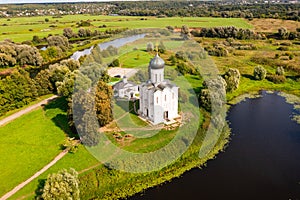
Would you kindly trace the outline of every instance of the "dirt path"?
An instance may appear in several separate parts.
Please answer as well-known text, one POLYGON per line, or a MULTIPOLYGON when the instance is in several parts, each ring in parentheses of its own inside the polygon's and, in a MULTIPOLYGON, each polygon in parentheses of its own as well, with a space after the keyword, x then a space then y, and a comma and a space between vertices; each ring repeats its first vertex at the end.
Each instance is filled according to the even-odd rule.
POLYGON ((0 121, 0 126, 2 126, 8 123, 25 114, 39 107, 44 104, 46 104, 50 101, 58 97, 57 95, 54 95, 33 105, 19 111, 1 120, 0 121))
POLYGON ((18 191, 24 187, 26 185, 39 176, 52 166, 58 161, 62 158, 68 153, 68 149, 66 149, 55 157, 51 162, 42 168, 42 169, 37 172, 32 176, 30 178, 23 182, 18 185, 13 189, 0 198, 0 200, 5 200, 12 196, 13 195, 18 191))

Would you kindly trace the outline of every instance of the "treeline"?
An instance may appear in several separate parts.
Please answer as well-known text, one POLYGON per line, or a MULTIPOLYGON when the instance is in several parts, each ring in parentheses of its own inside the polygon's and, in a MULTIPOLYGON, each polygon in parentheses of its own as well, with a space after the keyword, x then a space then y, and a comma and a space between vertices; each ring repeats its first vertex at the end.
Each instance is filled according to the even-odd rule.
POLYGON ((192 30, 191 33, 193 36, 198 37, 202 37, 221 38, 231 38, 243 40, 248 39, 264 39, 266 38, 263 34, 257 33, 249 29, 235 28, 237 27, 231 26, 229 27, 219 27, 207 28, 203 28, 196 30, 192 30))
POLYGON ((10 41, 2 41, 4 42, 0 42, 0 68, 13 66, 18 65, 22 66, 26 65, 37 66, 41 66, 43 61, 43 59, 39 52, 39 50, 35 47, 33 47, 29 45, 23 44, 17 44, 13 43, 10 41))
POLYGON ((37 97, 55 92, 58 86, 58 82, 62 82, 67 74, 70 73, 79 67, 79 62, 72 59, 64 60, 59 63, 52 65, 50 65, 49 69, 42 70, 34 76, 31 76, 29 72, 22 68, 19 68, 15 70, 9 75, 0 79, 0 116, 4 115, 7 112, 14 109, 20 108, 28 104, 36 99, 37 97))
POLYGON ((11 16, 16 16, 20 13, 26 14, 26 12, 33 16, 39 15, 38 10, 40 9, 47 13, 47 10, 52 9, 52 13, 75 14, 108 14, 116 14, 130 16, 156 16, 165 17, 163 16, 171 17, 175 16, 188 17, 208 17, 237 18, 245 18, 249 19, 256 18, 268 18, 285 19, 299 21, 300 19, 300 15, 298 11, 300 10, 300 4, 260 3, 250 3, 244 4, 236 2, 212 1, 204 2, 206 1, 138 1, 132 2, 124 1, 122 2, 100 3, 79 3, 75 4, 71 3, 44 5, 46 4, 35 4, 30 6, 22 5, 7 5, 5 12, 11 16))
POLYGON ((295 32, 291 31, 290 33, 285 27, 279 28, 277 33, 270 33, 266 35, 261 33, 258 33, 252 30, 248 29, 237 28, 233 26, 229 26, 231 27, 217 27, 207 28, 195 29, 191 31, 191 34, 196 37, 200 37, 221 38, 232 38, 242 40, 246 40, 251 39, 258 40, 270 38, 274 38, 282 40, 289 39, 287 40, 292 40, 299 39, 300 37, 300 28, 297 28, 295 32))

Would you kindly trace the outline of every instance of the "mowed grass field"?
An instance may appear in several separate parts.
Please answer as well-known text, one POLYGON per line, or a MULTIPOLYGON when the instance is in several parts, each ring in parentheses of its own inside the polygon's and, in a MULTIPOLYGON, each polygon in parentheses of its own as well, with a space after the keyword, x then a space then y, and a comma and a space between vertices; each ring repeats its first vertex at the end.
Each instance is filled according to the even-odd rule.
POLYGON ((0 183, 0 196, 12 189, 17 185, 31 176, 45 165, 47 164, 61 151, 60 146, 63 142, 66 135, 61 128, 55 125, 54 118, 62 114, 62 111, 58 108, 44 110, 41 108, 29 113, 0 128, 0 183))
POLYGON ((187 25, 190 27, 206 27, 229 26, 235 26, 241 28, 252 28, 252 25, 247 22, 247 20, 239 18, 221 18, 199 17, 183 17, 185 18, 177 17, 166 18, 148 17, 140 17, 118 16, 102 16, 80 15, 67 15, 60 18, 54 18, 51 16, 25 17, 12 18, 8 19, 4 18, 0 19, 0 41, 6 39, 10 39, 16 42, 21 42, 27 40, 31 40, 34 35, 41 37, 45 37, 49 34, 62 34, 64 28, 71 26, 76 33, 79 29, 76 24, 77 22, 89 20, 91 21, 92 25, 91 27, 84 27, 93 30, 98 29, 96 30, 104 31, 107 29, 124 28, 128 28, 132 29, 137 28, 164 28, 167 26, 181 27, 183 25, 187 25), (104 28, 100 28, 98 27, 104 25, 108 26, 104 28), (47 23, 45 20, 46 18, 50 20, 47 23))
MULTIPOLYGON (((0 183, 0 197, 12 189, 20 183, 26 180, 51 161, 55 156, 61 152, 61 144, 63 144, 66 137, 66 133, 69 133, 65 109, 66 107, 66 101, 61 98, 44 107, 24 115, 10 123, 0 128, 0 183)), ((49 173, 53 173, 59 171, 60 169, 72 167, 79 171, 85 169, 98 163, 85 149, 82 145, 76 154, 68 154, 52 167, 15 195, 17 196, 21 196, 32 193, 37 187, 40 179, 45 179, 49 173)), ((32 199, 33 193, 30 198, 32 199)))

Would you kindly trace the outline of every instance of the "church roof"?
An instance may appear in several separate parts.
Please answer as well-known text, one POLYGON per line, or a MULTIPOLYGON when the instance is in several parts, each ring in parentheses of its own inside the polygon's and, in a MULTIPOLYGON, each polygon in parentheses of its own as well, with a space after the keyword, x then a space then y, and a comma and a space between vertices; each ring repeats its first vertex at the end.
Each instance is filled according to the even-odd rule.
POLYGON ((145 87, 146 85, 147 89, 148 90, 153 90, 154 92, 158 91, 162 91, 166 88, 170 88, 170 89, 174 87, 178 87, 176 85, 171 83, 167 80, 165 80, 165 82, 158 84, 160 85, 155 86, 155 84, 151 83, 145 83, 140 86, 145 87))
POLYGON ((153 58, 151 60, 149 65, 151 69, 160 69, 164 68, 164 64, 165 64, 164 60, 162 58, 161 59, 157 53, 156 56, 153 58))
POLYGON ((115 90, 117 90, 133 87, 137 85, 133 82, 129 81, 125 82, 122 80, 120 81, 113 86, 114 91, 115 90))

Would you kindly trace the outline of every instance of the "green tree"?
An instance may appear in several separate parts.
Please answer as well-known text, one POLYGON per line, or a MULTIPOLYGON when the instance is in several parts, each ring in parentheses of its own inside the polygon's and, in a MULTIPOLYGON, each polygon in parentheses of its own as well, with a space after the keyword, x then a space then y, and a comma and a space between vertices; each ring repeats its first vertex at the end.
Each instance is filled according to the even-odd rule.
POLYGON ((34 81, 36 85, 36 86, 39 96, 46 95, 46 94, 50 94, 53 90, 54 89, 52 84, 50 80, 51 75, 50 74, 49 70, 42 70, 34 77, 34 81))
POLYGON ((237 89, 239 85, 240 81, 240 73, 238 69, 231 68, 230 67, 226 73, 225 72, 224 78, 227 84, 226 90, 228 91, 232 91, 237 89))
POLYGON ((64 52, 68 51, 69 47, 69 42, 67 37, 63 36, 51 36, 47 38, 48 46, 54 46, 58 47, 64 52))
POLYGON ((189 29, 187 25, 183 25, 181 29, 181 36, 182 36, 184 40, 186 40, 190 39, 191 35, 189 29))
POLYGON ((162 41, 161 41, 158 46, 158 52, 162 54, 165 53, 166 49, 166 48, 162 41))
POLYGON ((256 80, 262 80, 266 78, 267 71, 266 71, 264 67, 260 66, 256 66, 254 69, 253 75, 256 80))
POLYGON ((59 63, 62 65, 64 65, 68 67, 70 71, 72 71, 77 70, 80 66, 80 65, 79 61, 72 59, 66 59, 64 60, 63 60, 59 63))
POLYGON ((79 184, 78 174, 74 169, 70 169, 68 172, 65 168, 57 173, 55 173, 48 175, 47 180, 43 189, 42 198, 45 200, 62 199, 60 200, 67 199, 79 200, 80 198, 79 193, 80 195, 79 184))
POLYGON ((106 83, 102 81, 99 81, 97 85, 95 97, 95 105, 96 113, 100 126, 104 126, 111 122, 113 120, 112 107, 112 102, 113 92, 111 86, 110 86, 106 83))
POLYGON ((214 111, 218 112, 219 109, 224 105, 226 98, 226 81, 220 76, 219 76, 216 78, 210 79, 204 82, 203 87, 204 85, 204 89, 201 90, 199 98, 200 105, 208 111, 212 111, 213 107, 214 109, 214 111))
POLYGON ((284 75, 285 73, 284 68, 280 66, 278 67, 277 67, 276 71, 276 75, 284 75))
POLYGON ((74 34, 72 29, 70 28, 67 28, 63 29, 63 36, 67 37, 69 39, 75 36, 74 35, 74 34))
POLYGON ((40 55, 39 51, 36 47, 32 47, 28 45, 17 45, 16 48, 17 55, 16 58, 18 64, 23 65, 28 65, 39 66, 42 64, 43 60, 42 56, 40 55))
POLYGON ((148 42, 150 43, 147 43, 147 50, 148 52, 152 52, 154 50, 154 46, 152 42, 148 42))

